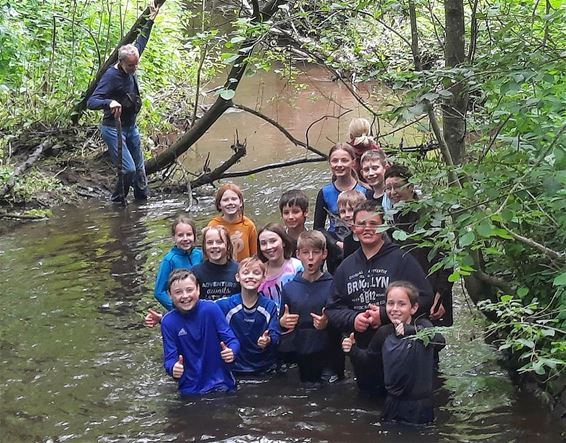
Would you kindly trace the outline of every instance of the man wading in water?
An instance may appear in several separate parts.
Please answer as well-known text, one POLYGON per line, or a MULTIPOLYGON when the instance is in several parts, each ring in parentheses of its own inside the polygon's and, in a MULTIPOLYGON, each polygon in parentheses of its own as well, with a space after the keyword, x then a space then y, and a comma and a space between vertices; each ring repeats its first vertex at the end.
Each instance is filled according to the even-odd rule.
POLYGON ((118 158, 118 136, 117 119, 122 124, 122 140, 124 148, 122 163, 122 179, 118 181, 111 198, 115 202, 121 202, 127 195, 131 185, 134 189, 134 199, 139 200, 146 200, 148 196, 147 182, 139 132, 135 121, 137 115, 141 108, 141 102, 138 83, 135 73, 142 53, 148 41, 152 27, 160 6, 151 2, 149 6, 150 12, 147 22, 139 34, 134 44, 125 45, 119 48, 118 57, 118 63, 108 68, 101 78, 95 90, 87 102, 87 108, 95 110, 104 109, 104 114, 101 126, 101 135, 107 146, 113 163, 117 166, 118 158))

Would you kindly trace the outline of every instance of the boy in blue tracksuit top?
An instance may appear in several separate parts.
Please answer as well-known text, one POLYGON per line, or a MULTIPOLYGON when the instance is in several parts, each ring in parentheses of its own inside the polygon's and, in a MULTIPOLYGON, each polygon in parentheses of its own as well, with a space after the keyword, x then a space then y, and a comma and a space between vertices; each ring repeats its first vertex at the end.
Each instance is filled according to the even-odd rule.
POLYGON ((196 278, 189 270, 174 270, 169 279, 169 290, 175 309, 165 314, 161 322, 164 354, 164 365, 166 372, 178 381, 178 390, 181 395, 198 395, 218 391, 230 391, 236 389, 236 382, 227 364, 232 363, 239 351, 240 345, 218 306, 213 301, 199 300, 199 289, 196 278))
POLYGON ((327 256, 325 235, 318 231, 305 231, 299 235, 297 243, 297 256, 302 262, 304 269, 283 287, 282 293, 280 325, 287 331, 283 345, 286 350, 294 352, 298 364, 301 382, 307 382, 334 381, 341 377, 343 371, 340 367, 338 357, 343 361, 340 348, 340 335, 328 330, 328 318, 325 313, 325 308, 331 293, 333 279, 329 272, 321 272, 321 266, 327 256))
POLYGON ((241 374, 263 374, 275 368, 280 334, 278 319, 277 306, 275 302, 258 293, 259 287, 265 278, 266 270, 265 264, 255 256, 244 259, 240 264, 235 278, 241 284, 241 293, 217 300, 216 302, 224 314, 226 320, 240 342, 240 351, 231 368, 233 372, 241 374))

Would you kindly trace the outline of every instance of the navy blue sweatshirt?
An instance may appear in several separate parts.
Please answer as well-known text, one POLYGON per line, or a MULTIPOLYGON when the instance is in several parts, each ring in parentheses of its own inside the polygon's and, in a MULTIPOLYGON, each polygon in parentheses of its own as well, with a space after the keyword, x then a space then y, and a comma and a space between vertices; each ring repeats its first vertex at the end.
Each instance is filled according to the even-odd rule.
MULTIPOLYGON (((109 106, 112 100, 118 101, 123 107, 121 117, 122 126, 127 127, 134 125, 137 114, 134 107, 130 106, 131 102, 127 97, 128 93, 139 97, 139 88, 136 76, 125 73, 117 64, 109 67, 99 81, 94 91, 87 101, 87 105, 88 109, 97 110, 103 109, 104 113, 102 125, 115 127, 115 120, 110 110, 109 106)), ((148 20, 140 32, 134 44, 138 49, 140 56, 144 50, 148 41, 153 25, 153 20, 148 20)))
POLYGON ((200 299, 217 300, 240 292, 240 286, 235 277, 238 269, 238 263, 232 260, 223 265, 218 265, 206 260, 191 269, 197 278, 200 288, 200 299))
MULTIPOLYGON (((414 257, 409 253, 401 250, 398 245, 386 240, 379 251, 372 258, 367 259, 361 247, 355 252, 344 260, 335 272, 331 299, 326 310, 331 325, 343 332, 348 333, 354 331, 354 319, 360 313, 365 311, 371 303, 380 307, 381 324, 390 323, 385 311, 386 289, 391 282, 402 280, 407 281, 415 285, 419 291, 419 308, 416 317, 423 313, 427 315, 433 300, 432 289, 422 269, 414 257)), ((361 334, 356 332, 356 339, 360 347, 365 348, 376 331, 371 328, 361 334)))
POLYGON ((290 350, 302 355, 325 351, 330 347, 328 329, 322 330, 317 330, 314 326, 311 314, 322 315, 322 309, 327 303, 330 297, 333 279, 331 275, 326 272, 317 280, 313 282, 303 279, 302 272, 295 275, 294 279, 286 284, 283 288, 280 315, 284 313, 284 305, 288 304, 290 314, 299 314, 299 320, 295 329, 285 338, 290 350))

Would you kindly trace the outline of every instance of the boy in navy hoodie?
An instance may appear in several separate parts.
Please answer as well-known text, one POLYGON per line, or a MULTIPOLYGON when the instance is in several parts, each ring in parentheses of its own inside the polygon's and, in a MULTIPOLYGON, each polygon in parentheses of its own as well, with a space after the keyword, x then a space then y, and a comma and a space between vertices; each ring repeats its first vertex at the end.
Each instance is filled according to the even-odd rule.
POLYGON ((306 382, 335 381, 338 377, 337 373, 336 350, 339 350, 339 342, 328 328, 328 318, 325 313, 325 308, 332 285, 332 277, 329 273, 321 271, 321 266, 327 256, 325 235, 318 231, 305 231, 299 235, 297 245, 297 256, 303 264, 304 271, 298 274, 283 287, 281 303, 282 309, 280 323, 289 335, 285 337, 289 348, 295 352, 301 381, 306 382))
POLYGON ((236 382, 227 365, 233 362, 240 349, 239 342, 225 320, 221 310, 213 301, 199 300, 200 292, 195 275, 183 268, 172 272, 169 279, 168 289, 175 309, 166 313, 161 321, 164 355, 164 365, 166 372, 178 381, 178 390, 181 395, 198 395, 218 391, 230 391, 235 389, 236 382))
POLYGON ((269 372, 275 368, 280 334, 278 319, 277 305, 274 301, 258 293, 259 287, 266 277, 266 266, 258 257, 248 257, 241 261, 235 279, 241 284, 241 292, 216 301, 225 316, 226 320, 240 342, 240 352, 232 366, 232 370, 238 374, 248 374, 261 375, 269 372))
MULTIPOLYGON (((342 262, 335 273, 331 299, 326 310, 330 325, 347 334, 354 332, 357 345, 362 349, 366 349, 376 330, 382 325, 390 322, 385 311, 386 289, 390 282, 401 280, 407 281, 415 285, 419 292, 418 311, 416 316, 426 315, 432 304, 432 290, 420 265, 410 253, 402 251, 398 245, 390 242, 384 234, 382 211, 378 203, 367 199, 355 208, 353 229, 360 242, 360 248, 342 262)), ((374 365, 358 365, 354 363, 353 367, 359 388, 372 394, 383 394, 383 376, 381 367, 374 365)))

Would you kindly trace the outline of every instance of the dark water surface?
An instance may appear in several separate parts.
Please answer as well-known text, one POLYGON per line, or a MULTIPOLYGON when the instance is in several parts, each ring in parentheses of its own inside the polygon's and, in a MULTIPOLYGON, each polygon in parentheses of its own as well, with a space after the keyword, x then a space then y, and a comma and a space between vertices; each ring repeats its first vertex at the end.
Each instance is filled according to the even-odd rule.
MULTIPOLYGON (((0 366, 0 442, 68 441, 109 442, 206 441, 331 441, 335 442, 366 441, 561 441, 557 424, 552 422, 543 406, 534 398, 518 392, 497 362, 494 351, 478 339, 471 313, 460 296, 456 327, 446 336, 449 344, 442 354, 442 375, 434 395, 437 417, 435 425, 416 430, 379 423, 380 404, 360 397, 351 378, 335 386, 310 391, 299 386, 296 371, 267 380, 251 380, 241 383, 237 394, 182 400, 177 397, 175 383, 163 373, 159 330, 144 329, 141 321, 147 308, 154 305, 152 290, 156 267, 165 251, 170 247, 168 218, 185 207, 185 201, 171 199, 123 209, 102 203, 58 209, 51 220, 22 226, 0 239, 0 291, 1 295, 0 366)), ((261 223, 276 218, 276 202, 283 186, 293 183, 313 194, 325 179, 324 167, 307 166, 303 169, 260 175, 243 182, 249 214, 261 223)), ((210 198, 204 198, 191 211, 201 227, 212 215, 210 198)))

